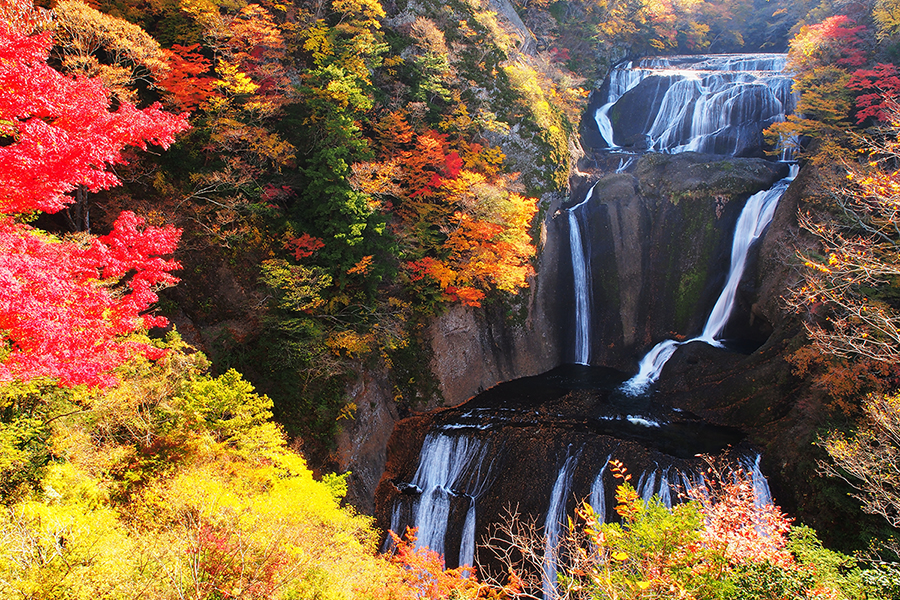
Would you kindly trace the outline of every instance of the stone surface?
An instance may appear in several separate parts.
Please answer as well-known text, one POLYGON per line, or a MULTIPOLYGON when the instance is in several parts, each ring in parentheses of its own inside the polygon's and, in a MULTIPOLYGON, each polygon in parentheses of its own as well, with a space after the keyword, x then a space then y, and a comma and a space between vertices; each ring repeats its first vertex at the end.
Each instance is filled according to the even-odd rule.
MULTIPOLYGON (((691 153, 672 155, 651 154, 640 158, 633 171, 606 175, 596 183, 591 199, 577 210, 591 271, 591 363, 630 370, 650 347, 663 339, 699 334, 722 287, 729 264, 733 230, 745 200, 753 193, 767 188, 784 174, 785 167, 759 159, 726 159, 691 153)), ((548 223, 548 245, 557 244, 561 249, 556 273, 542 272, 539 278, 556 278, 555 289, 571 291, 573 283, 568 236, 568 219, 564 211, 558 211, 548 223)), ((560 321, 567 350, 573 345, 574 313, 565 309, 555 317, 560 321)), ((564 349, 563 360, 573 360, 572 355, 564 349)))
POLYGON ((384 369, 363 368, 360 364, 356 369, 357 377, 346 392, 356 405, 355 418, 344 426, 337 438, 334 456, 337 472, 349 472, 347 502, 366 514, 373 514, 375 490, 381 478, 385 465, 387 444, 398 417, 397 407, 391 396, 391 386, 384 369))

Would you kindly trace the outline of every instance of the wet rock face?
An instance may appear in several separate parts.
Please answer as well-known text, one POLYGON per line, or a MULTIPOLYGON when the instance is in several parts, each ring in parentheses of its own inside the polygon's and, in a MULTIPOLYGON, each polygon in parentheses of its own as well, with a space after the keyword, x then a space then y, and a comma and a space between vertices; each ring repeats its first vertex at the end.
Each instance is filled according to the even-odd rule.
POLYGON ((646 147, 639 147, 649 141, 645 132, 649 131, 661 106, 664 96, 676 79, 670 77, 652 77, 641 82, 633 89, 626 93, 618 103, 612 107, 610 116, 616 135, 616 141, 625 147, 643 151, 646 147))
MULTIPOLYGON (((457 564, 466 519, 474 512, 474 539, 481 540, 511 512, 544 527, 556 491, 565 514, 572 515, 576 506, 593 495, 594 508, 601 510, 596 496, 599 492, 611 516, 617 482, 606 466, 609 458, 621 460, 633 477, 633 484, 658 493, 664 489, 674 499, 685 484, 681 472, 693 477, 707 465, 694 455, 701 453, 719 455, 722 461, 737 460, 743 437, 737 430, 708 424, 686 411, 679 411, 623 396, 615 390, 626 376, 615 370, 568 365, 538 376, 500 384, 458 407, 400 422, 390 442, 386 472, 376 495, 377 520, 381 529, 400 529, 418 522, 421 536, 440 547, 450 567, 457 564), (427 505, 435 515, 444 511, 440 524, 430 525, 429 512, 419 508, 427 505), (555 490, 567 462, 569 479, 564 488, 555 490), (437 493, 441 501, 429 504, 437 493), (431 473, 426 473, 429 458, 431 473)), ((491 558, 486 551, 478 551, 480 564, 490 564, 491 558)))
MULTIPOLYGON (((689 337, 699 334, 723 284, 728 269, 734 227, 746 198, 784 176, 784 166, 759 159, 725 159, 692 153, 671 155, 649 154, 638 160, 633 172, 610 174, 598 181, 588 202, 575 210, 581 229, 590 276, 591 338, 590 362, 629 370, 649 347, 662 339, 678 335, 689 337)), ((542 273, 541 277, 556 277, 556 288, 564 294, 573 287, 571 255, 567 255, 568 221, 565 211, 560 211, 548 222, 548 230, 562 248, 557 274, 542 273)), ((566 348, 572 348, 575 325, 571 304, 564 304, 564 312, 557 315, 569 337, 565 339, 566 348)), ((743 333, 757 338, 767 333, 747 331, 743 333)), ((764 330, 769 326, 760 319, 757 326, 764 330)), ((745 285, 743 293, 752 295, 754 290, 745 285)))

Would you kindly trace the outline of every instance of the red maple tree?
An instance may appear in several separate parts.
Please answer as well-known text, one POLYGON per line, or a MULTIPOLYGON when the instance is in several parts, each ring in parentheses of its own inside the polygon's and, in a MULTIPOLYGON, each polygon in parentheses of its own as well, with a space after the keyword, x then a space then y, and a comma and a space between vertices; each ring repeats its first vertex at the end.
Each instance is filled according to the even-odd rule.
POLYGON ((157 297, 154 290, 177 281, 169 272, 180 267, 176 261, 162 257, 173 253, 181 232, 174 228, 145 227, 142 219, 129 212, 122 213, 108 236, 61 240, 21 222, 14 215, 38 211, 57 212, 73 201, 67 193, 81 185, 95 191, 120 183, 108 167, 123 162, 122 151, 129 146, 145 149, 148 143, 167 147, 178 133, 188 128, 187 118, 165 112, 157 105, 142 109, 123 101, 114 112, 110 110, 110 97, 99 81, 82 77, 68 78, 46 64, 52 40, 48 32, 32 35, 10 22, 0 22, 0 133, 6 143, 0 146, 0 382, 48 377, 57 379, 60 385, 107 385, 115 381, 109 371, 136 354, 159 355, 152 346, 126 338, 136 331, 165 324, 165 319, 144 314, 157 297))

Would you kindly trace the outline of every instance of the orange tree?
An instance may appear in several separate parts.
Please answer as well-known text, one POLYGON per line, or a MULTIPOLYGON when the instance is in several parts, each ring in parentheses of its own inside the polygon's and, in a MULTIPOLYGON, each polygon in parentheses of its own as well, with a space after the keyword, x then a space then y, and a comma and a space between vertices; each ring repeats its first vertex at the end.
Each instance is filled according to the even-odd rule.
POLYGON ((381 161, 354 165, 354 183, 359 188, 391 204, 392 227, 400 245, 404 278, 420 299, 436 301, 457 301, 476 307, 490 290, 514 292, 527 285, 527 279, 533 272, 530 261, 535 251, 530 235, 531 222, 537 210, 536 201, 517 193, 512 177, 498 175, 492 164, 495 157, 492 149, 458 140, 430 129, 417 133, 409 125, 401 111, 386 115, 381 124, 381 161))

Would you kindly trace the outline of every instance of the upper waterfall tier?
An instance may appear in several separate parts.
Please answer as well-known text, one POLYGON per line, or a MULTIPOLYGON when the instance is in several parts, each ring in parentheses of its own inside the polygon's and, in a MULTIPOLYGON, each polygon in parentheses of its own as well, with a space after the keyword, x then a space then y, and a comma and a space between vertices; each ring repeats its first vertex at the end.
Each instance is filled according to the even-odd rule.
POLYGON ((678 152, 692 151, 711 154, 738 156, 762 156, 764 145, 762 130, 793 112, 796 102, 791 90, 792 80, 790 74, 785 72, 786 54, 747 54, 737 55, 654 57, 619 65, 610 74, 607 83, 594 100, 594 132, 586 131, 588 143, 595 147, 639 151, 678 152))

